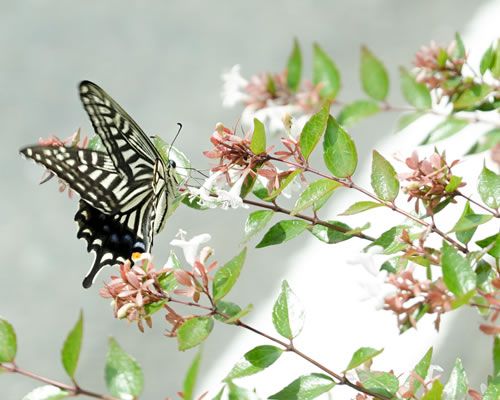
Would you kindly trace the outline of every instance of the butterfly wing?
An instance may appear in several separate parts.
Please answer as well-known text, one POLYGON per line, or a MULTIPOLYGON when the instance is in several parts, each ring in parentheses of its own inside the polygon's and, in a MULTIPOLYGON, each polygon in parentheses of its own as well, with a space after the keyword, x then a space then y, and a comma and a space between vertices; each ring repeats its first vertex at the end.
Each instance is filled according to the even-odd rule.
POLYGON ((89 116, 95 131, 100 137, 117 170, 134 180, 146 174, 151 181, 153 177, 151 173, 155 163, 160 157, 156 149, 148 137, 138 125, 119 104, 115 101, 103 90, 92 82, 82 81, 79 87, 81 100, 85 109, 89 116))
POLYGON ((83 238, 87 243, 87 251, 95 253, 94 262, 83 281, 84 288, 89 288, 100 270, 106 266, 111 266, 125 262, 135 252, 143 253, 149 251, 152 244, 152 235, 151 222, 154 218, 154 209, 152 201, 143 203, 127 212, 110 215, 103 213, 81 199, 75 219, 78 225, 77 238, 83 238))
POLYGON ((118 211, 120 206, 118 199, 128 191, 126 183, 116 170, 109 156, 105 153, 84 149, 73 148, 62 146, 46 146, 39 145, 26 147, 20 150, 21 154, 44 166, 65 182, 86 201, 94 205, 94 207, 106 213, 112 213, 118 211))

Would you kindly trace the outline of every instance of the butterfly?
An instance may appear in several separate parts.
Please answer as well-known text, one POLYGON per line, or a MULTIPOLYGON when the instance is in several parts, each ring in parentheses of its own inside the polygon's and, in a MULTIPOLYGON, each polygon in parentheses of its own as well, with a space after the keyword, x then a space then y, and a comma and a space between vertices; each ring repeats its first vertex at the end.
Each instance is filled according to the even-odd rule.
POLYGON ((89 288, 100 270, 104 267, 123 263, 128 259, 135 260, 143 253, 149 253, 152 247, 154 235, 160 231, 164 226, 168 211, 176 197, 179 182, 175 173, 176 163, 172 160, 164 160, 151 140, 122 107, 97 85, 89 81, 82 81, 79 86, 80 98, 94 128, 106 151, 98 151, 60 145, 33 145, 20 149, 21 154, 44 166, 80 195, 79 207, 75 217, 78 227, 77 237, 85 240, 87 244, 87 251, 96 253, 94 261, 82 284, 84 288, 89 288))

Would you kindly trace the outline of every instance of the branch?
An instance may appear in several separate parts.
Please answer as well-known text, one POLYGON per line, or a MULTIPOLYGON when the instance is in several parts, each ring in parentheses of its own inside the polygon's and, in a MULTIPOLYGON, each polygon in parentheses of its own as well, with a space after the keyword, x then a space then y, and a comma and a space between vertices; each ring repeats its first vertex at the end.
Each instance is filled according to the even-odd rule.
MULTIPOLYGON (((321 225, 333 230, 343 233, 349 232, 349 230, 329 223, 320 219, 316 217, 312 217, 302 214, 298 213, 293 215, 294 217, 305 220, 312 223, 314 225, 321 225)), ((268 203, 260 202, 246 199, 242 199, 244 203, 258 207, 265 208, 277 212, 289 215, 291 215, 292 211, 281 207, 276 204, 272 203, 268 203)), ((373 241, 376 239, 360 232, 351 234, 352 235, 366 240, 373 241)))
MULTIPOLYGON (((307 361, 337 380, 336 384, 348 386, 359 392, 369 395, 380 400, 390 400, 389 398, 372 392, 369 390, 351 381, 346 377, 335 372, 296 348, 291 342, 287 343, 282 340, 255 328, 245 323, 238 319, 239 320, 234 321, 233 325, 241 327, 269 340, 283 347, 284 350, 293 353, 307 361)), ((231 318, 229 316, 217 310, 216 306, 209 307, 193 302, 179 300, 169 297, 170 302, 176 303, 199 308, 205 310, 211 311, 211 315, 218 315, 225 319, 231 318)), ((214 303, 211 294, 208 292, 204 292, 213 305, 214 303)))
POLYGON ((82 395, 97 399, 106 400, 118 400, 120 399, 107 395, 101 394, 82 388, 77 385, 72 386, 47 378, 39 375, 30 371, 28 371, 18 367, 15 363, 0 363, 1 367, 8 372, 12 373, 16 373, 30 378, 53 386, 65 391, 69 392, 73 396, 78 396, 82 395))
POLYGON ((491 213, 494 217, 499 218, 500 218, 500 213, 497 209, 497 211, 491 209, 476 201, 470 197, 465 195, 461 192, 459 191, 455 191, 456 195, 461 197, 465 199, 486 211, 486 212, 491 213))
POLYGON ((335 181, 347 188, 351 188, 360 192, 371 198, 377 202, 406 217, 429 229, 440 236, 452 245, 458 250, 465 254, 469 253, 468 249, 456 241, 448 235, 436 227, 433 223, 429 223, 422 219, 413 215, 398 207, 393 203, 380 199, 374 194, 359 186, 349 179, 339 178, 323 173, 308 166, 305 167, 293 162, 284 160, 270 155, 271 160, 282 162, 293 166, 327 179, 335 181))

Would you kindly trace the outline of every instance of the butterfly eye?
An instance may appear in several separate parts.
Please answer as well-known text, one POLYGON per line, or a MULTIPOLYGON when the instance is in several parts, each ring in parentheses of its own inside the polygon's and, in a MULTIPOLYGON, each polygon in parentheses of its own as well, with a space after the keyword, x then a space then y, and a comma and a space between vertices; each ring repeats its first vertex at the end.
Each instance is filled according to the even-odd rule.
POLYGON ((170 167, 175 169, 176 168, 176 164, 174 160, 169 160, 169 165, 170 167))

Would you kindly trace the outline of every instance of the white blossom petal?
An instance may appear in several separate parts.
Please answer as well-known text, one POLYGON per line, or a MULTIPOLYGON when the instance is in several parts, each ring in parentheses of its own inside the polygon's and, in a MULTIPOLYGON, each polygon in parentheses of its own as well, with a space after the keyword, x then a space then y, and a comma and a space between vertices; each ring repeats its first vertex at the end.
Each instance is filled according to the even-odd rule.
POLYGON ((198 254, 199 247, 204 243, 208 242, 211 238, 211 234, 201 234, 195 236, 189 240, 184 239, 186 238, 174 239, 169 243, 173 246, 179 247, 183 250, 184 256, 187 262, 192 266, 193 266, 198 254))

